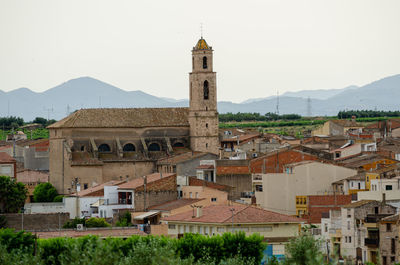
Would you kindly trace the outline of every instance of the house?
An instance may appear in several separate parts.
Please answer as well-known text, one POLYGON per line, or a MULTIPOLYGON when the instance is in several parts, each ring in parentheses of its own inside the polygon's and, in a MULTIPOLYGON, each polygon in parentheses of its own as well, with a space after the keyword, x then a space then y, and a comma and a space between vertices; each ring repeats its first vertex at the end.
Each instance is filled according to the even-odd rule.
POLYGON ((5 145, 0 147, 0 152, 4 152, 15 158, 17 162, 22 163, 24 169, 39 170, 49 170, 49 139, 41 139, 33 140, 27 139, 25 140, 20 140, 13 145, 11 144, 5 145))
POLYGON ((362 153, 362 148, 361 144, 353 144, 350 142, 349 142, 344 145, 331 151, 334 155, 334 157, 333 155, 334 160, 341 160, 356 156, 357 156, 362 153))
POLYGON ((360 155, 355 157, 346 159, 344 160, 338 161, 338 165, 341 165, 349 168, 353 168, 358 170, 362 170, 369 171, 381 168, 390 165, 397 163, 397 161, 393 159, 376 154, 372 153, 364 153, 360 155))
POLYGON ((371 179, 371 186, 370 190, 365 191, 361 192, 358 192, 358 200, 374 200, 379 201, 386 200, 388 204, 400 207, 400 177, 396 177, 391 179, 371 179))
POLYGON ((397 215, 393 215, 386 217, 382 218, 379 223, 379 250, 381 259, 379 264, 386 265, 394 265, 400 263, 400 246, 399 242, 400 230, 400 214, 395 214, 397 215))
POLYGON ((341 221, 342 223, 341 216, 341 209, 337 210, 331 210, 327 213, 322 213, 321 224, 321 238, 326 244, 326 248, 327 249, 323 248, 324 253, 330 256, 336 255, 335 250, 340 254, 340 248, 342 236, 341 232, 342 226, 341 221))
POLYGON ((204 161, 214 161, 217 157, 217 155, 209 153, 197 152, 189 152, 185 152, 178 154, 161 158, 157 162, 157 171, 164 173, 176 173, 177 177, 177 188, 179 196, 181 197, 182 191, 182 186, 188 185, 188 177, 197 175, 199 165, 201 166, 204 161))
POLYGON ((376 139, 381 138, 391 137, 396 138, 400 137, 400 120, 394 119, 388 119, 390 120, 385 120, 376 122, 369 125, 364 128, 365 131, 369 133, 373 134, 376 139))
POLYGON ((296 215, 301 218, 306 220, 310 224, 321 224, 321 220, 324 213, 328 213, 331 211, 340 210, 341 207, 348 204, 352 201, 352 195, 339 195, 335 194, 333 195, 314 195, 300 196, 296 196, 296 215))
POLYGON ((296 215, 296 196, 313 195, 322 195, 332 193, 331 183, 348 177, 357 174, 356 170, 334 165, 330 163, 325 163, 314 161, 303 161, 303 162, 286 165, 285 173, 253 174, 253 182, 257 188, 255 191, 256 203, 263 208, 286 214, 296 215))
POLYGON ((341 208, 341 235, 342 235, 339 255, 353 258, 355 260, 359 260, 364 263, 369 261, 376 264, 379 250, 379 221, 383 218, 396 213, 396 208, 383 202, 367 200, 362 200, 347 205, 341 208))
POLYGON ((33 197, 33 192, 37 185, 41 183, 44 183, 49 181, 49 173, 46 171, 37 171, 28 169, 25 169, 17 171, 17 181, 23 183, 26 187, 28 191, 26 202, 27 203, 34 202, 33 197))
POLYGON ((287 164, 291 164, 300 162, 305 161, 316 161, 321 159, 316 155, 311 154, 297 149, 295 149, 300 147, 288 147, 274 151, 254 159, 250 160, 249 167, 251 173, 283 173, 285 169, 287 164))
POLYGON ((231 232, 242 231, 249 235, 256 233, 260 234, 268 243, 268 247, 267 252, 272 256, 283 257, 285 244, 291 239, 299 235, 300 231, 300 226, 304 221, 299 218, 270 211, 265 210, 254 206, 238 205, 211 205, 204 207, 193 207, 193 209, 185 212, 169 216, 162 219, 163 222, 168 224, 168 235, 172 236, 179 237, 185 233, 197 233, 205 235, 215 235, 222 234, 226 232, 231 232))
POLYGON ((64 197, 63 202, 57 203, 29 203, 24 205, 28 213, 39 213, 66 212, 70 213, 70 218, 81 217, 96 217, 111 218, 117 213, 122 210, 135 211, 146 211, 149 207, 169 201, 177 199, 176 180, 176 174, 172 173, 166 174, 154 173, 143 177, 131 180, 110 181, 96 186, 87 188, 70 195, 64 197))
POLYGON ((352 176, 346 178, 332 183, 333 190, 341 194, 348 194, 353 195, 351 194, 356 194, 360 191, 366 191, 366 174, 364 171, 352 176))
POLYGON ((344 135, 348 133, 348 132, 353 133, 362 132, 363 126, 355 121, 355 117, 354 117, 350 120, 329 120, 324 123, 323 126, 312 131, 312 136, 331 136, 344 135))
POLYGON ((8 176, 12 178, 16 178, 17 175, 16 174, 17 169, 16 160, 6 153, 4 152, 0 152, 0 175, 4 176, 8 176))
POLYGON ((384 139, 378 143, 377 148, 377 153, 383 156, 388 157, 395 160, 400 161, 400 142, 398 139, 390 138, 386 138, 384 139))

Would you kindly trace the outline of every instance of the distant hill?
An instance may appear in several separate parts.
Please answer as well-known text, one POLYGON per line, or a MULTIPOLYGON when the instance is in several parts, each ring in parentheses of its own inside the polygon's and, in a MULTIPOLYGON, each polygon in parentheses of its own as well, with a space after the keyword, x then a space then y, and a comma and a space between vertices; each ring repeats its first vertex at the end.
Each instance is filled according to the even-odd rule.
MULTIPOLYGON (((7 116, 8 112, 13 116, 21 116, 28 122, 36 117, 48 117, 58 120, 77 109, 83 108, 139 107, 186 107, 190 104, 187 99, 178 100, 153 96, 139 90, 135 91, 126 91, 88 76, 70 80, 60 85, 40 93, 33 92, 27 88, 21 88, 8 92, 0 91, 0 116, 7 116)), ((281 114, 295 113, 306 116, 307 108, 307 98, 311 97, 311 109, 312 115, 336 115, 339 110, 352 109, 400 110, 400 104, 398 100, 400 96, 400 74, 382 79, 361 87, 352 86, 341 89, 321 90, 307 90, 295 92, 288 92, 279 97, 279 110, 281 114)), ((240 103, 235 103, 224 101, 218 102, 219 113, 234 112, 255 112, 264 113, 276 111, 276 96, 257 99, 250 99, 240 103)))

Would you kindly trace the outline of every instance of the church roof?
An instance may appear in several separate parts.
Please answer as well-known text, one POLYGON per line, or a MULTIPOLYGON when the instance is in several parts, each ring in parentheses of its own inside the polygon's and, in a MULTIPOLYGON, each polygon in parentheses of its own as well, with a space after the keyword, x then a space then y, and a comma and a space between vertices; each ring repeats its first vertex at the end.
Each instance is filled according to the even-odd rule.
POLYGON ((211 50, 211 48, 203 38, 201 37, 194 48, 196 50, 211 50))
POLYGON ((124 128, 152 127, 166 127, 189 126, 188 118, 189 108, 102 108, 100 109, 82 109, 77 111, 63 119, 47 127, 50 128, 124 128))

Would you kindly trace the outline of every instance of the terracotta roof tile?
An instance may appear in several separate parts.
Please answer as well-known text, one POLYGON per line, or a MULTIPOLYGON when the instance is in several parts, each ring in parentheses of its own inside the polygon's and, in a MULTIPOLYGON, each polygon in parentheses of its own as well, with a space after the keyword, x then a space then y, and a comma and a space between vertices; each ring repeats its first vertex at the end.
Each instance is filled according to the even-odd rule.
POLYGON ((47 128, 136 128, 140 127, 177 126, 189 126, 188 117, 189 108, 103 108, 101 109, 82 109, 51 125, 47 128))
POLYGON ((198 217, 193 217, 193 211, 189 211, 182 213, 163 218, 164 221, 191 222, 202 223, 232 223, 232 213, 231 209, 234 209, 234 213, 233 220, 234 223, 301 223, 305 221, 299 218, 274 212, 251 206, 241 205, 227 206, 229 205, 212 205, 203 208, 202 212, 202 216, 198 217))
POLYGON ((16 160, 6 153, 4 152, 0 152, 0 163, 15 163, 16 161, 16 160))
POLYGON ((175 209, 183 207, 197 202, 206 199, 186 199, 184 198, 180 199, 171 201, 161 204, 149 207, 150 211, 151 210, 170 211, 175 209))
MULTIPOLYGON (((119 189, 135 189, 143 185, 144 185, 144 178, 140 177, 135 179, 134 179, 125 183, 121 185, 119 185, 119 189)), ((166 178, 177 174, 173 173, 163 173, 162 175, 159 173, 152 173, 154 174, 147 175, 147 184, 158 180, 162 178, 166 178)))

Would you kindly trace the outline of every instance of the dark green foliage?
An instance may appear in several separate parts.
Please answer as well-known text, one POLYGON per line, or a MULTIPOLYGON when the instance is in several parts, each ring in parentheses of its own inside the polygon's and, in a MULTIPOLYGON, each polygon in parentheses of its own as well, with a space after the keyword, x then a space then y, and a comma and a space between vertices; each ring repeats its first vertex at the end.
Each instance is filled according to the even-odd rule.
POLYGON ((6 216, 2 215, 0 215, 0 228, 5 228, 7 224, 7 221, 6 216))
POLYGON ((126 211, 119 215, 119 219, 116 223, 116 226, 121 227, 131 226, 132 224, 131 217, 131 213, 128 211, 126 211))
POLYGON ((298 120, 302 118, 300 115, 296 114, 288 114, 280 115, 273 113, 267 113, 264 115, 259 114, 261 113, 243 113, 237 112, 239 113, 233 114, 234 113, 219 114, 219 118, 220 122, 231 122, 236 121, 234 122, 253 121, 268 121, 287 120, 298 120))
POLYGON ((86 227, 90 228, 91 227, 107 227, 111 226, 110 224, 106 222, 104 218, 100 218, 92 217, 87 220, 86 221, 86 227))
POLYGON ((286 251, 288 255, 286 259, 284 264, 297 265, 315 265, 324 264, 323 256, 320 250, 320 242, 315 239, 310 235, 306 233, 302 235, 291 240, 286 246, 286 251))
POLYGON ((11 116, 12 117, 0 117, 0 128, 8 129, 12 129, 12 128, 16 129, 21 126, 24 125, 24 121, 23 118, 11 116))
POLYGON ((274 127, 295 126, 317 125, 327 122, 325 121, 327 120, 305 120, 301 119, 303 120, 289 121, 263 122, 241 123, 220 123, 219 126, 221 128, 259 128, 257 127, 265 128, 274 127))
POLYGON ((14 178, 12 179, 8 176, 0 176, 0 212, 11 213, 15 213, 19 212, 24 205, 26 199, 27 189, 23 183, 16 182, 14 178))
POLYGON ((351 116, 355 116, 357 118, 362 118, 391 117, 400 117, 400 111, 387 111, 367 110, 349 110, 347 111, 340 111, 337 116, 340 119, 348 119, 353 117, 351 116))
POLYGON ((166 237, 146 236, 133 236, 124 240, 120 238, 109 238, 103 239, 93 236, 89 236, 78 238, 63 238, 41 239, 37 240, 37 247, 34 253, 35 242, 24 238, 31 234, 21 233, 16 233, 11 230, 4 232, 0 231, 0 240, 2 233, 19 238, 20 243, 11 245, 0 242, 0 264, 48 264, 53 265, 88 264, 135 264, 139 265, 166 264, 177 264, 198 265, 202 264, 217 265, 252 265, 260 263, 260 254, 264 247, 261 236, 246 237, 242 234, 210 237, 198 235, 187 234, 181 239, 174 239, 166 237), (192 247, 188 244, 193 244, 197 247, 192 247), (203 255, 198 255, 199 250, 203 255))
POLYGON ((77 224, 81 224, 85 225, 86 221, 85 218, 81 218, 75 217, 75 218, 71 220, 66 222, 63 226, 64 229, 75 229, 77 226, 77 224))
POLYGON ((34 244, 35 240, 35 236, 30 233, 24 232, 25 231, 16 232, 12 229, 7 228, 3 228, 1 229, 0 230, 0 245, 4 246, 7 250, 8 251, 10 251, 14 249, 27 249, 28 251, 32 251, 33 249, 34 244))
POLYGON ((48 120, 44 118, 41 117, 37 117, 31 122, 34 123, 40 124, 44 127, 46 127, 56 122, 56 120, 52 119, 53 120, 48 120))
POLYGON ((62 202, 63 201, 63 197, 65 196, 62 195, 56 195, 58 196, 54 197, 53 202, 62 202))
POLYGON ((255 234, 246 238, 244 231, 238 233, 226 233, 221 236, 208 237, 198 234, 185 234, 177 243, 177 250, 180 254, 180 257, 184 259, 193 256, 195 261, 200 260, 206 256, 211 260, 217 263, 228 258, 233 258, 238 255, 245 257, 250 257, 254 258, 254 262, 258 264, 261 260, 263 255, 262 253, 265 247, 266 246, 262 243, 263 239, 261 236, 255 234))
POLYGON ((55 188, 51 183, 47 182, 45 183, 41 183, 35 187, 33 194, 35 203, 36 202, 53 202, 55 198, 58 194, 57 190, 55 188))

